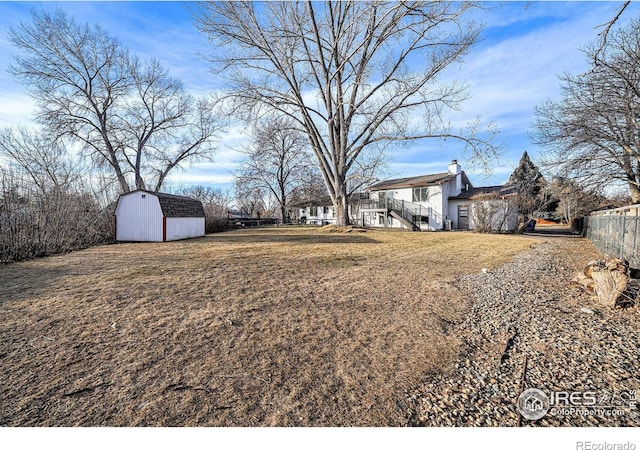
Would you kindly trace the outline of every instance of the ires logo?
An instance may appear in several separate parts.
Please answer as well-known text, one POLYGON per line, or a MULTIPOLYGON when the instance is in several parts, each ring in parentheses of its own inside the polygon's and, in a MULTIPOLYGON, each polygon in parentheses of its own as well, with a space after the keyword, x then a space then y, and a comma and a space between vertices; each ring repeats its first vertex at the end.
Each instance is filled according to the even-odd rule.
POLYGON ((585 406, 583 407, 596 406, 598 403, 598 397, 596 393, 592 391, 580 392, 572 392, 559 391, 555 392, 551 392, 548 396, 550 407, 574 407, 585 406))
POLYGON ((636 390, 615 392, 575 391, 555 391, 548 394, 539 389, 531 388, 522 392, 517 402, 518 410, 523 417, 533 421, 540 419, 545 416, 594 416, 605 421, 610 417, 627 415, 632 418, 638 417, 638 410, 636 402, 636 390))

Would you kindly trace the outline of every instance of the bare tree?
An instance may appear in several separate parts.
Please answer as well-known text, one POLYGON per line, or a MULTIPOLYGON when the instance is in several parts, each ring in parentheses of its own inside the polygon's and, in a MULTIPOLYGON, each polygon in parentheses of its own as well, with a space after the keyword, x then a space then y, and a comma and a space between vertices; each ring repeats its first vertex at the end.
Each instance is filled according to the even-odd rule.
POLYGON ((617 208, 632 205, 633 202, 627 191, 618 191, 620 190, 608 194, 606 199, 600 207, 606 206, 612 208, 617 208))
POLYGON ((218 127, 213 113, 214 107, 213 103, 205 99, 197 99, 186 92, 180 80, 170 77, 167 70, 161 67, 158 61, 154 60, 144 65, 135 60, 130 66, 135 95, 122 106, 124 110, 119 121, 122 128, 123 153, 126 164, 135 175, 135 185, 137 189, 147 189, 160 190, 168 174, 186 160, 203 159, 210 159, 213 149, 212 142, 218 127))
POLYGON ((224 189, 208 186, 196 185, 181 190, 181 194, 201 201, 205 212, 205 232, 210 233, 227 230, 229 226, 228 221, 228 213, 233 197, 233 191, 230 189, 224 189))
POLYGON ((202 201, 206 214, 213 219, 227 219, 227 213, 233 200, 234 195, 232 189, 225 189, 208 186, 197 185, 182 189, 181 194, 202 201))
POLYGON ((322 177, 319 171, 314 171, 311 175, 310 179, 296 188, 292 195, 292 202, 296 202, 313 199, 318 199, 329 196, 328 195, 326 187, 322 177))
POLYGON ((640 202, 640 20, 635 19, 626 27, 608 34, 606 45, 597 42, 583 51, 589 61, 596 61, 590 71, 576 76, 566 75, 562 77, 562 98, 557 101, 547 101, 536 108, 535 131, 532 136, 536 143, 546 146, 552 151, 545 164, 548 169, 555 170, 559 175, 574 179, 584 188, 596 187, 605 183, 626 184, 635 203, 640 202))
POLYGON ((287 223, 287 208, 294 192, 303 184, 310 183, 314 170, 313 160, 304 135, 295 128, 290 120, 282 119, 271 119, 258 123, 253 130, 252 142, 243 151, 246 155, 236 176, 238 182, 246 187, 252 186, 269 193, 277 204, 283 223, 287 223))
POLYGON ((45 193, 52 189, 65 190, 73 183, 79 179, 81 170, 78 163, 72 159, 68 151, 59 142, 40 132, 22 127, 17 129, 6 128, 0 131, 0 155, 12 166, 19 168, 30 177, 32 181, 41 193, 45 193))
POLYGON ((225 46, 212 57, 218 73, 226 74, 230 81, 230 93, 235 113, 249 121, 274 111, 290 118, 307 137, 335 208, 338 225, 347 225, 348 179, 366 149, 404 140, 453 137, 464 140, 474 156, 484 158, 497 150, 490 143, 491 134, 487 139, 451 131, 442 116, 447 109, 456 107, 465 96, 463 88, 454 84, 440 84, 438 78, 446 67, 461 60, 479 36, 479 26, 464 20, 465 12, 474 5, 467 3, 439 2, 211 2, 193 7, 196 26, 219 46, 225 46))
POLYGON ((236 198, 236 202, 240 212, 250 217, 254 217, 261 218, 266 217, 269 213, 270 208, 269 193, 263 188, 257 187, 250 183, 246 184, 241 179, 237 179, 235 183, 236 198))
POLYGON ((600 37, 600 42, 599 46, 595 49, 594 54, 594 62, 597 66, 599 54, 606 45, 607 43, 608 36, 611 31, 613 27, 620 19, 622 15, 631 2, 630 0, 626 0, 615 12, 616 14, 613 19, 608 22, 595 28, 603 28, 603 31, 598 34, 599 39, 600 37))
POLYGON ((39 105, 37 120, 59 139, 63 138, 82 145, 84 154, 94 162, 98 168, 109 168, 119 185, 121 192, 128 192, 132 187, 160 189, 169 172, 189 160, 211 156, 213 149, 211 144, 216 128, 211 105, 205 100, 197 100, 188 95, 179 81, 174 79, 155 60, 144 65, 117 41, 99 26, 80 25, 62 11, 57 11, 55 15, 33 12, 32 23, 21 25, 9 33, 10 40, 21 52, 9 71, 26 85, 29 92, 39 105))
POLYGON ((597 191, 583 189, 573 181, 562 178, 557 178, 549 184, 550 194, 559 201, 556 213, 562 217, 567 224, 571 224, 573 220, 584 216, 606 203, 606 198, 599 192, 601 188, 597 191))
MULTIPOLYGON (((113 211, 102 207, 94 196, 84 190, 77 177, 67 180, 63 183, 54 183, 48 178, 32 171, 33 167, 25 168, 18 164, 9 169, 0 168, 0 264, 83 248, 113 240, 113 211)), ((54 160, 50 168, 44 160, 41 165, 46 173, 55 173, 58 162, 54 160)))

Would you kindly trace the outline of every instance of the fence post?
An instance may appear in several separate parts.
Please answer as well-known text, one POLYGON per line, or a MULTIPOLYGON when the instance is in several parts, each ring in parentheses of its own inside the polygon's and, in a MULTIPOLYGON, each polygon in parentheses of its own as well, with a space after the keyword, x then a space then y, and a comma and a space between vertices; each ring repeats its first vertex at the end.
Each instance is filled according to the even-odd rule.
POLYGON ((635 226, 634 230, 633 251, 632 256, 634 265, 637 257, 637 252, 636 247, 637 243, 638 223, 638 217, 637 213, 638 211, 636 208, 636 214, 634 217, 635 226))
POLYGON ((626 216, 622 216, 622 234, 621 238, 620 249, 618 253, 618 257, 624 259, 625 249, 625 242, 627 233, 626 232, 626 225, 627 219, 626 221, 626 216))
POLYGON ((611 232, 611 216, 609 216, 609 220, 607 222, 607 230, 604 235, 604 254, 607 254, 609 249, 609 235, 611 232))

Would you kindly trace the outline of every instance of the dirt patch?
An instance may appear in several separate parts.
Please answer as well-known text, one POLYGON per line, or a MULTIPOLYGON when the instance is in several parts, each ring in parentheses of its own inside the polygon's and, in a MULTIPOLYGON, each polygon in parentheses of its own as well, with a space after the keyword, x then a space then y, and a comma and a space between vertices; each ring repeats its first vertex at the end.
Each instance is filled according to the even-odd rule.
POLYGON ((499 266, 530 246, 532 239, 514 236, 491 236, 468 233, 412 233, 372 231, 365 233, 327 233, 305 228, 233 231, 189 241, 102 246, 74 253, 0 267, 0 311, 3 318, 0 329, 0 425, 19 426, 291 426, 402 425, 406 423, 405 391, 449 366, 457 356, 460 344, 453 327, 468 311, 468 301, 452 284, 457 276, 499 266))

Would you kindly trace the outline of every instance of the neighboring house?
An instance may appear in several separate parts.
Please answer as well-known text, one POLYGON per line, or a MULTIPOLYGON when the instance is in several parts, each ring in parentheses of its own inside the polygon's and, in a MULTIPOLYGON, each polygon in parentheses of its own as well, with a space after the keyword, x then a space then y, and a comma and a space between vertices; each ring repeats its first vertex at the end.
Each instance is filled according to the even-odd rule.
POLYGON ((327 195, 327 197, 298 202, 290 206, 290 212, 294 220, 297 220, 301 223, 319 225, 336 224, 336 218, 335 211, 331 199, 327 195))
POLYGON ((205 216, 203 207, 201 202, 191 198, 163 193, 138 190, 120 195, 116 209, 116 241, 133 241, 162 242, 204 236, 205 232, 205 216))
POLYGON ((517 214, 513 216, 513 204, 509 197, 517 195, 512 189, 500 186, 482 187, 474 188, 472 184, 456 160, 452 160, 447 172, 404 178, 381 181, 369 187, 370 200, 361 202, 359 213, 365 226, 392 228, 404 228, 416 231, 431 231, 447 229, 474 229, 474 214, 477 210, 474 204, 478 196, 486 196, 483 201, 495 211, 504 211, 508 201, 508 218, 498 228, 503 231, 511 231, 517 227, 517 214), (498 191, 502 192, 494 195, 498 191))
MULTIPOLYGON (((328 196, 322 198, 306 200, 294 203, 289 206, 289 213, 291 220, 306 224, 321 225, 336 224, 336 218, 335 209, 330 197, 328 196)), ((355 224, 361 224, 361 218, 359 214, 359 208, 362 196, 368 198, 368 194, 357 193, 352 195, 348 205, 348 212, 351 222, 355 224)))

